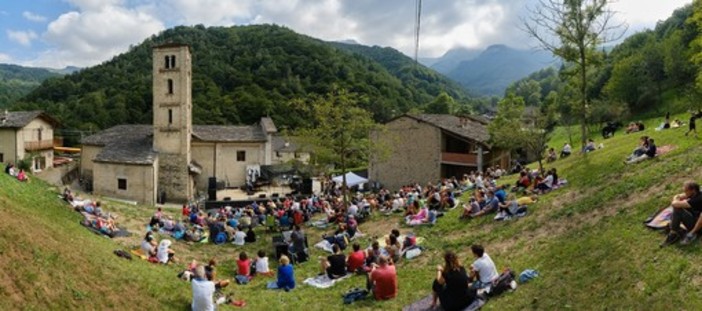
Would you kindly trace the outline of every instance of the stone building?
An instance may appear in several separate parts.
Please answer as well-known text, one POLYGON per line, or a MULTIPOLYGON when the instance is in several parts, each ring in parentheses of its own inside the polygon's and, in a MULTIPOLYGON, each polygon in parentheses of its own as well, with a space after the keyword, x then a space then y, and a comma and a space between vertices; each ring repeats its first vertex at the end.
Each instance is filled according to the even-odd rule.
POLYGON ((0 116, 0 162, 5 163, 16 163, 26 157, 31 157, 31 171, 38 172, 53 166, 54 128, 59 124, 54 118, 41 111, 18 111, 12 112, 4 111, 0 116))
POLYGON ((143 204, 155 204, 160 197, 170 202, 185 202, 194 198, 197 192, 207 192, 209 178, 213 177, 232 187, 243 186, 246 181, 247 170, 262 165, 270 165, 272 161, 272 137, 278 131, 270 118, 262 118, 259 124, 240 126, 192 125, 192 93, 191 88, 192 70, 190 50, 187 45, 170 44, 153 48, 153 125, 119 125, 83 139, 83 148, 81 156, 81 173, 83 178, 89 181, 95 194, 137 201, 143 204))
POLYGON ((508 166, 510 162, 509 152, 493 149, 489 143, 489 135, 486 121, 476 117, 459 117, 451 115, 422 114, 418 115, 404 115, 387 122, 384 130, 372 133, 371 138, 374 144, 380 145, 384 151, 372 158, 369 169, 369 176, 372 181, 381 183, 390 189, 398 189, 403 185, 414 182, 424 183, 437 181, 442 178, 459 177, 471 171, 481 171, 485 168, 492 165, 508 166))
POLYGON ((311 154, 292 140, 281 136, 274 136, 272 142, 273 155, 272 160, 272 164, 281 164, 286 163, 293 160, 298 161, 305 164, 308 164, 310 160, 311 154))

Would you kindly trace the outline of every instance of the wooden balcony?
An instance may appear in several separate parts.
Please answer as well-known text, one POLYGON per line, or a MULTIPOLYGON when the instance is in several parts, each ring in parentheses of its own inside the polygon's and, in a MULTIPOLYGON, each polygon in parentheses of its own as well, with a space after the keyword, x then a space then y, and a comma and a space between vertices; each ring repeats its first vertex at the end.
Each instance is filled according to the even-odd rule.
POLYGON ((478 161, 477 158, 477 154, 467 153, 455 153, 443 152, 441 156, 441 161, 444 163, 472 166, 476 166, 478 161))
POLYGON ((26 151, 37 151, 41 150, 52 149, 54 145, 54 141, 53 139, 50 139, 46 140, 26 142, 25 141, 24 147, 26 151))

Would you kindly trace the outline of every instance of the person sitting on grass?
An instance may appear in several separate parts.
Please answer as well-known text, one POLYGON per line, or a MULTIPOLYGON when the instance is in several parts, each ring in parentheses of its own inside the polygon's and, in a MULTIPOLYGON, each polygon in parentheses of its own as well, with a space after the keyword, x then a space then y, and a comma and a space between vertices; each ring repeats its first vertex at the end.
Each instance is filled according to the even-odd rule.
POLYGON ((24 182, 30 180, 23 169, 20 169, 18 174, 17 175, 17 180, 21 182, 24 182))
POLYGON ((480 289, 492 286, 493 283, 499 276, 494 263, 488 254, 484 250, 483 246, 475 244, 471 246, 471 250, 476 259, 471 266, 471 278, 474 282, 470 286, 475 289, 480 289))
POLYGON ((557 160, 557 155, 554 149, 555 148, 550 148, 547 156, 546 161, 550 163, 551 162, 553 162, 557 160))
POLYGON ((596 147, 594 142, 592 139, 588 139, 588 141, 586 145, 583 149, 583 153, 588 153, 596 150, 596 147))
POLYGON ((572 151, 572 148, 569 143, 566 142, 563 147, 560 154, 560 158, 565 158, 571 155, 572 151))
POLYGON ((242 284, 246 284, 250 281, 251 277, 250 269, 251 267, 251 261, 248 257, 246 253, 242 251, 239 255, 239 259, 237 261, 237 273, 235 277, 237 283, 242 284))
POLYGON ((349 255, 347 259, 347 264, 348 272, 352 273, 361 272, 365 263, 365 253, 360 247, 359 243, 354 243, 352 247, 353 251, 349 255))
POLYGON ((426 223, 429 221, 429 209, 425 203, 419 210, 415 215, 408 216, 406 219, 406 223, 409 225, 418 225, 426 223))
POLYGON ((702 226, 700 222, 700 215, 702 212, 702 194, 700 194, 700 186, 695 182, 689 181, 684 183, 683 188, 683 193, 675 195, 671 203, 673 210, 670 225, 670 232, 663 243, 659 246, 663 247, 677 243, 681 238, 685 238, 684 244, 688 244, 695 240, 698 232, 702 226), (690 228, 689 233, 684 229, 680 228, 682 224, 686 228, 690 228))
POLYGON ((292 266, 288 257, 284 255, 282 255, 279 260, 279 265, 277 273, 277 283, 276 281, 277 288, 283 289, 287 291, 295 288, 295 284, 294 271, 292 266))
POLYGON ((468 287, 469 278, 464 267, 461 266, 455 253, 451 251, 447 251, 444 255, 445 266, 437 266, 436 278, 433 282, 432 287, 433 297, 431 310, 435 308, 438 300, 443 310, 448 311, 458 311, 463 310, 470 305, 476 297, 476 290, 468 287))
POLYGON ((259 250, 257 254, 257 258, 256 258, 254 266, 255 274, 258 275, 269 276, 273 276, 273 272, 269 270, 269 265, 268 258, 264 250, 259 250))
POLYGON ((381 256, 378 260, 378 264, 372 264, 371 270, 368 276, 367 285, 367 289, 372 292, 376 300, 387 300, 395 298, 398 292, 398 281, 395 267, 386 256, 381 256))
POLYGON ((554 177, 553 173, 550 169, 545 176, 541 182, 537 183, 535 187, 535 189, 539 194, 543 194, 548 192, 552 190, 553 189, 554 181, 554 177))
POLYGON ((156 255, 156 248, 157 244, 154 239, 152 231, 148 231, 150 232, 147 232, 141 244, 141 249, 143 254, 147 259, 154 258, 156 255))
POLYGON ((399 243, 398 236, 391 234, 386 242, 385 250, 388 255, 392 260, 395 263, 399 262, 400 258, 401 260, 402 252, 401 254, 402 245, 399 243))
POLYGON ((167 239, 163 239, 159 244, 157 251, 157 256, 158 262, 163 264, 167 264, 171 262, 176 262, 175 255, 174 251, 170 249, 172 242, 167 239))
POLYGON ((463 219, 471 217, 471 215, 476 214, 480 211, 480 205, 477 200, 473 197, 471 197, 469 203, 463 205, 463 210, 462 214, 459 218, 459 219, 463 219))
POLYGON ((526 208, 520 207, 518 203, 514 194, 510 194, 505 202, 499 204, 499 210, 498 214, 495 218, 495 220, 509 220, 517 215, 526 211, 526 208))
POLYGON ((343 277, 347 274, 346 261, 346 256, 342 253, 338 244, 335 244, 332 246, 333 254, 329 256, 325 259, 320 257, 320 266, 321 270, 320 275, 326 274, 330 279, 337 279, 343 277))
POLYGON ((648 139, 647 141, 647 145, 645 151, 640 155, 639 156, 628 159, 629 160, 624 163, 628 164, 631 164, 643 161, 647 159, 653 158, 656 156, 657 148, 655 144, 654 139, 648 139))
POLYGON ((238 227, 235 232, 233 238, 234 236, 232 244, 234 245, 241 246, 245 245, 246 241, 246 233, 242 231, 240 227, 238 227))
POLYGON ((195 268, 195 276, 191 283, 192 293, 192 300, 191 309, 194 311, 215 311, 215 304, 213 298, 215 291, 215 284, 206 278, 206 271, 204 266, 200 265, 195 268))
POLYGON ((209 262, 207 266, 205 266, 205 270, 207 279, 215 283, 215 287, 216 289, 220 289, 225 287, 229 285, 230 282, 226 280, 218 281, 216 279, 217 274, 216 273, 216 269, 217 263, 216 259, 212 258, 209 262))
POLYGON ((369 272, 368 268, 372 266, 372 264, 377 264, 379 259, 382 254, 382 250, 380 248, 379 242, 377 241, 372 241, 374 242, 370 245, 372 246, 366 250, 365 261, 365 270, 369 272))
POLYGON ((499 201, 492 190, 488 190, 486 197, 485 202, 480 211, 471 215, 474 218, 489 214, 497 211, 499 206, 499 201))

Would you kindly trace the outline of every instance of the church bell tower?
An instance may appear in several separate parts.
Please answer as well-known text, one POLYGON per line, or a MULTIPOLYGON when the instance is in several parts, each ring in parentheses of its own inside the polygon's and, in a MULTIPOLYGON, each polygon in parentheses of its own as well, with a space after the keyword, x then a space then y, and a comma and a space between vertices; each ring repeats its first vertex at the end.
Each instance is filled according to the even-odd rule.
POLYGON ((158 192, 159 197, 165 194, 165 199, 170 202, 176 202, 183 203, 193 198, 194 183, 189 171, 191 160, 192 112, 192 100, 191 83, 192 75, 191 56, 189 46, 180 44, 167 44, 153 48, 153 149, 158 152, 159 169, 158 178, 158 192))

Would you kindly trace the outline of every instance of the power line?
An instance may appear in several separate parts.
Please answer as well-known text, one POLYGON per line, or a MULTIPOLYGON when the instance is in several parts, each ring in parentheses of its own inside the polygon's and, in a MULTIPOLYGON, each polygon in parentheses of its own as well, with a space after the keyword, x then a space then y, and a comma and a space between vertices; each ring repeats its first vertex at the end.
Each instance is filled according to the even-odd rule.
POLYGON ((416 0, 415 15, 415 43, 414 56, 415 64, 419 63, 418 62, 419 41, 420 39, 421 20, 422 0, 416 0))

